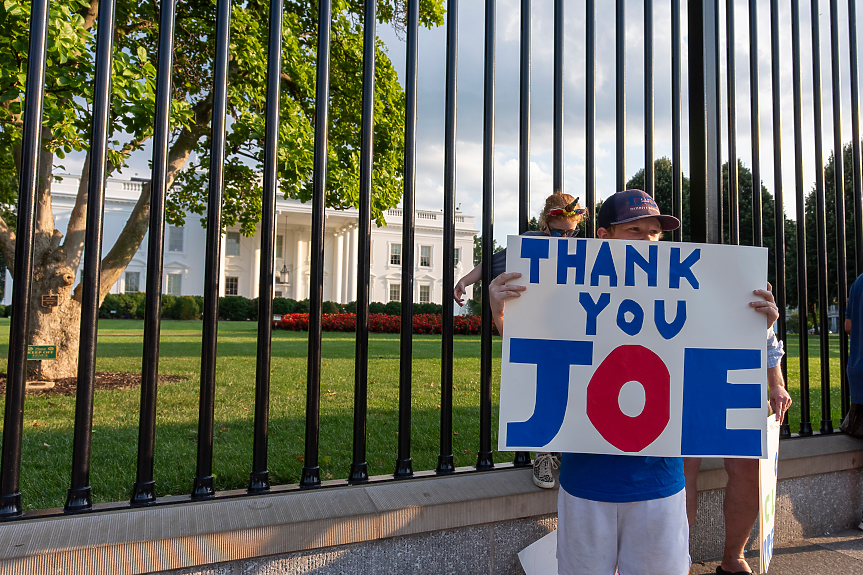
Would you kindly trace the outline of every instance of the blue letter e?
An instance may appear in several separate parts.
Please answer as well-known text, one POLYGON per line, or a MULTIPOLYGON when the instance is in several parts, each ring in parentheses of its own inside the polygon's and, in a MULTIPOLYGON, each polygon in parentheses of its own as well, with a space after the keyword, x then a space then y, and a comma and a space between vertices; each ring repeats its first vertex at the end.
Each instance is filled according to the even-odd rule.
POLYGON ((547 445, 557 434, 562 426, 568 400, 569 376, 570 365, 590 365, 592 361, 592 341, 571 341, 511 338, 510 343, 510 362, 537 365, 536 385, 536 401, 533 413, 526 422, 508 422, 506 442, 508 447, 541 447, 547 445))
POLYGON ((753 349, 695 349, 687 348, 684 352, 684 384, 681 455, 708 456, 761 456, 762 443, 760 429, 726 429, 727 410, 737 408, 760 408, 762 391, 759 384, 732 384, 727 381, 727 371, 746 369, 758 369, 761 365, 761 351, 753 349))

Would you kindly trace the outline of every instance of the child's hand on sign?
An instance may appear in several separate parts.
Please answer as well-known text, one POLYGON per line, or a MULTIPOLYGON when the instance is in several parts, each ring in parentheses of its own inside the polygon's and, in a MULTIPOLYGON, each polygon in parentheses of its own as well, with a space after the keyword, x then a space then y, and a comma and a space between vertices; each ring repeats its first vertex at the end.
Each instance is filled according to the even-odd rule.
POLYGON ((526 286, 506 283, 523 276, 520 272, 506 272, 496 277, 489 285, 489 303, 492 315, 492 318, 500 333, 503 333, 503 321, 505 300, 516 297, 520 297, 520 292, 526 290, 526 286))
POLYGON ((766 290, 762 289, 754 290, 754 294, 764 299, 750 302, 750 307, 754 308, 756 312, 762 313, 767 317, 768 325, 773 325, 779 317, 779 311, 774 299, 772 292, 772 287, 768 281, 766 290))

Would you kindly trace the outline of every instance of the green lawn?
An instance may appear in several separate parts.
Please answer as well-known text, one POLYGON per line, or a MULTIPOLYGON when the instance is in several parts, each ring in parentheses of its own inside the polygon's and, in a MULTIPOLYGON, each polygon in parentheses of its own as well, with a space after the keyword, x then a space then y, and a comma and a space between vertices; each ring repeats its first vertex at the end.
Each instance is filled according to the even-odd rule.
MULTIPOLYGON (((820 336, 810 334, 808 342, 809 360, 808 364, 809 372, 810 421, 813 430, 817 433, 820 429, 822 416, 820 341, 820 336)), ((795 402, 788 417, 791 433, 798 433, 800 425, 800 380, 799 335, 790 333, 787 338, 787 348, 788 388, 795 402)), ((838 335, 830 335, 829 356, 830 388, 830 411, 834 429, 838 429, 841 420, 840 357, 840 339, 838 335)))
MULTIPOLYGON (((195 472, 200 362, 201 322, 163 321, 162 326, 160 373, 187 376, 187 381, 160 384, 158 394, 155 477, 158 496, 190 493, 195 472)), ((246 488, 252 461, 256 333, 255 322, 221 322, 219 328, 214 449, 214 470, 216 490, 246 488)), ((75 397, 41 397, 29 395, 26 400, 21 488, 25 509, 62 507, 70 477, 75 397)), ((273 485, 298 482, 303 464, 305 424, 307 332, 273 332, 269 452, 270 479, 273 485)), ((91 477, 94 502, 126 500, 135 481, 140 389, 125 391, 97 391, 95 395, 91 477)), ((320 462, 322 479, 345 478, 351 466, 355 340, 352 333, 324 333, 322 351, 320 462)), ((398 334, 371 334, 369 357, 368 432, 367 458, 370 475, 392 474, 397 456, 399 351, 398 334)), ((415 471, 435 468, 439 451, 440 391, 440 336, 418 335, 413 341, 412 457, 415 471)), ((456 466, 474 465, 478 448, 479 408, 480 337, 457 335, 454 347, 453 446, 456 466)), ((100 323, 97 371, 140 372, 144 322, 132 320, 105 320, 100 323)), ((0 371, 5 371, 9 320, 0 318, 0 371)), ((498 385, 493 386, 493 447, 496 443, 498 385)), ((512 453, 494 453, 495 462, 511 461, 512 453)), ((495 339, 494 354, 500 358, 500 338, 495 339)), ((495 362, 494 380, 499 379, 499 361, 495 362)))
MULTIPOLYGON (((158 394, 155 477, 158 496, 190 493, 195 474, 201 322, 163 321, 160 373, 187 376, 187 381, 160 384, 158 394)), ((256 330, 254 322, 221 322, 219 328, 214 450, 215 485, 218 490, 246 488, 252 460, 256 330)), ((25 509, 62 507, 69 484, 75 397, 41 397, 29 395, 26 400, 21 487, 25 509)), ((270 479, 273 485, 297 483, 303 465, 305 418, 307 333, 279 331, 273 332, 269 454, 270 479)), ((91 480, 94 502, 128 500, 136 469, 139 388, 124 391, 98 391, 95 395, 91 480)), ((350 468, 352 447, 354 334, 326 333, 323 338, 320 461, 322 479, 345 478, 350 468)), ((399 335, 371 334, 369 358, 368 462, 370 475, 392 474, 397 454, 399 335)), ((435 468, 439 449, 440 393, 440 336, 416 335, 413 344, 412 456, 415 471, 435 468)), ((453 408, 455 464, 461 466, 475 464, 479 433, 479 336, 457 336, 455 340, 453 408)), ((105 320, 100 323, 97 371, 139 372, 143 345, 143 322, 132 320, 105 320)), ((820 426, 820 398, 818 341, 811 338, 810 367, 813 428, 820 426)), ((839 426, 838 336, 831 341, 832 402, 834 426, 839 426)), ((796 401, 799 397, 799 365, 795 335, 789 343, 789 387, 796 401)), ((9 320, 0 318, 0 371, 6 371, 9 320)), ((496 446, 498 386, 493 385, 492 446, 496 446)), ((792 432, 799 427, 799 400, 791 413, 792 432)), ((513 454, 494 452, 494 462, 511 461, 513 454)), ((500 338, 494 338, 494 357, 500 358, 500 338)), ((498 381, 500 362, 495 360, 493 380, 498 381)))

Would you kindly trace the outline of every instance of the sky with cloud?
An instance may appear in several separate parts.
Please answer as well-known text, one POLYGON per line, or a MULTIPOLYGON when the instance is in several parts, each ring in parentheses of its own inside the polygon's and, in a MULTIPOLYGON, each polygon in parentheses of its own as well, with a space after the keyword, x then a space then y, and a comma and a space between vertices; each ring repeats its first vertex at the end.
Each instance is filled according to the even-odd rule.
MULTIPOLYGON (((494 176, 495 208, 495 239, 504 243, 506 235, 517 233, 518 181, 520 0, 497 0, 494 176)), ((477 216, 477 228, 482 210, 484 1, 461 0, 459 14, 457 124, 457 202, 464 213, 477 216)), ((417 209, 441 210, 443 206, 443 157, 446 48, 446 26, 420 30, 418 39, 417 209)), ((552 186, 553 0, 532 0, 531 109, 531 215, 537 215, 552 186)), ((585 200, 586 151, 585 140, 585 0, 565 0, 564 91, 564 190, 585 200)), ((596 6, 596 198, 605 198, 615 190, 615 28, 614 1, 597 1, 596 6)), ((629 178, 644 166, 644 1, 626 0, 626 173, 629 178)), ((671 157, 671 24, 670 1, 654 2, 655 157, 671 157)), ((791 18, 789 3, 780 2, 781 139, 783 188, 787 215, 794 220, 794 151, 791 18)), ((760 108, 760 152, 763 184, 774 194, 772 67, 769 0, 758 0, 758 55, 760 108)), ((748 167, 752 167, 749 64, 749 0, 734 0, 738 158, 748 167)), ((815 123, 810 2, 801 2, 801 91, 804 188, 807 192, 816 184, 815 123)), ((833 148, 833 121, 829 2, 821 0, 820 12, 823 156, 825 163, 833 148)), ((847 4, 839 1, 839 49, 841 64, 841 124, 844 143, 851 142, 849 38, 847 4)), ((688 137, 686 1, 681 1, 683 30, 682 63, 683 80, 682 159, 684 175, 689 175, 688 137)), ((720 17, 723 124, 723 159, 728 158, 727 55, 725 2, 720 17)), ((388 25, 377 29, 402 80, 404 78, 406 44, 388 25)), ((121 177, 148 174, 149 148, 135 155, 121 177)), ((70 170, 79 170, 83 158, 69 157, 64 165, 70 170)))

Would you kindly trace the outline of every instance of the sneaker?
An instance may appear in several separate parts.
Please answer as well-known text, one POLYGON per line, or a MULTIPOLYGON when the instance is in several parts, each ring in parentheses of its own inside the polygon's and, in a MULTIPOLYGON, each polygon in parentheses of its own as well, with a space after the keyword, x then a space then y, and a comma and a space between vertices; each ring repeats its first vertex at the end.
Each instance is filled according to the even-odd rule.
POLYGON ((536 456, 533 463, 533 481, 538 487, 548 489, 553 488, 555 484, 555 480, 551 469, 558 469, 559 465, 559 458, 551 453, 541 453, 536 456))

